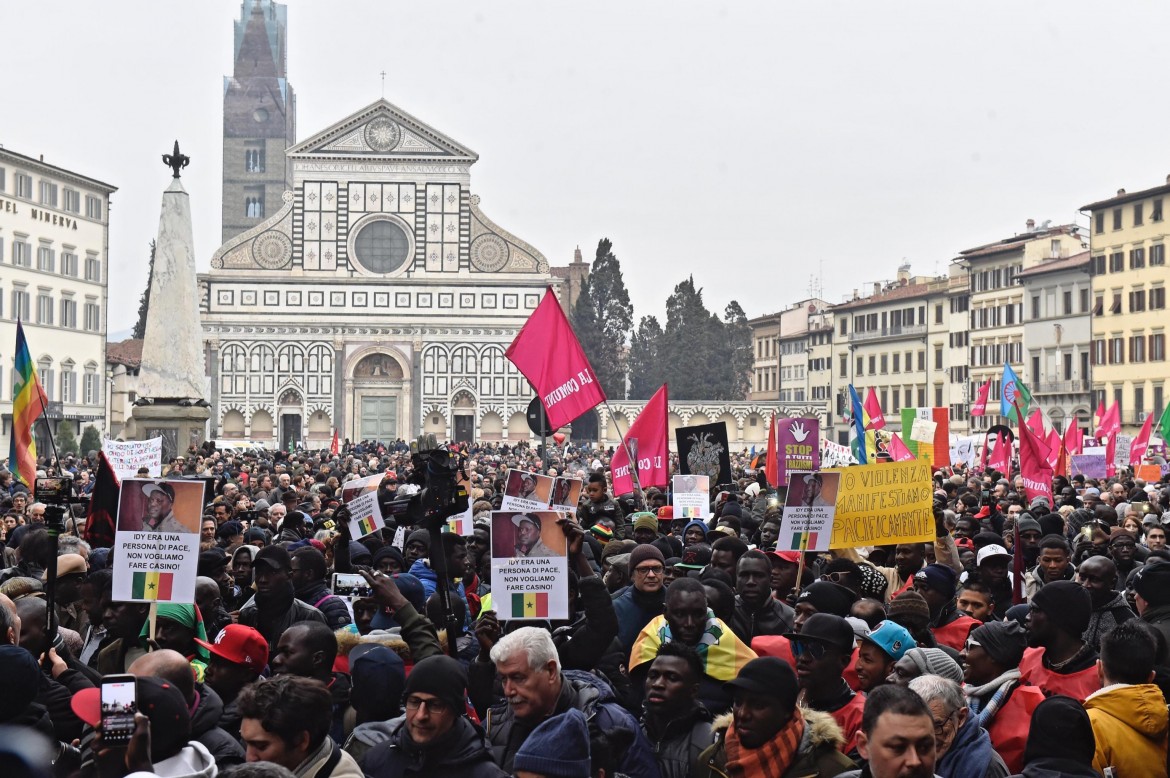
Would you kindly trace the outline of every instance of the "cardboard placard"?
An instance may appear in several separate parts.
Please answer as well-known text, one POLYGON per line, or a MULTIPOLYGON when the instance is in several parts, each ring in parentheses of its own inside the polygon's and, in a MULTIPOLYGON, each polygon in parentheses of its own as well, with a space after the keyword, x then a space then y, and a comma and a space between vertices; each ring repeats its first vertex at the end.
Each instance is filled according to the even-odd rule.
POLYGON ((933 513, 933 486, 930 462, 920 459, 908 462, 895 462, 851 467, 841 470, 830 548, 842 548, 932 541, 936 535, 933 513))
POLYGON ((568 619, 568 579, 569 563, 565 536, 557 522, 563 515, 550 511, 497 511, 492 514, 491 546, 492 584, 492 606, 500 620, 535 619, 560 620, 568 619))
POLYGON ((791 471, 776 548, 780 551, 790 550, 805 551, 826 551, 830 548, 840 477, 840 472, 809 472, 791 471))
POLYGON ((191 480, 162 480, 129 478, 121 481, 113 558, 113 599, 117 601, 194 603, 200 536, 199 532, 204 492, 204 482, 191 480))
POLYGON ((1144 481, 1148 484, 1159 482, 1161 478, 1163 467, 1157 464, 1142 464, 1137 466, 1136 470, 1135 477, 1144 481))
POLYGON ((932 420, 919 417, 914 417, 909 439, 919 443, 933 443, 935 434, 937 427, 937 423, 932 420))

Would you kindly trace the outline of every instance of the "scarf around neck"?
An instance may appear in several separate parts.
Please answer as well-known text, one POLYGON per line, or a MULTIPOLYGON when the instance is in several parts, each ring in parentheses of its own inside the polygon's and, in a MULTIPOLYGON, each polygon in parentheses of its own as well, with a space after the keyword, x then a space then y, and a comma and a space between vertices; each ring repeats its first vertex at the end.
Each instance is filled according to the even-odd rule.
POLYGON ((980 686, 964 685, 963 690, 968 700, 968 705, 972 713, 976 715, 980 726, 987 728, 998 711, 1019 681, 1022 673, 1017 669, 1011 669, 989 682, 980 686))
POLYGON ((789 769, 797 757, 799 747, 807 724, 797 706, 789 723, 771 739, 758 748, 751 749, 742 745, 733 723, 729 728, 725 739, 726 767, 728 775, 749 778, 764 776, 771 778, 779 778, 789 769))

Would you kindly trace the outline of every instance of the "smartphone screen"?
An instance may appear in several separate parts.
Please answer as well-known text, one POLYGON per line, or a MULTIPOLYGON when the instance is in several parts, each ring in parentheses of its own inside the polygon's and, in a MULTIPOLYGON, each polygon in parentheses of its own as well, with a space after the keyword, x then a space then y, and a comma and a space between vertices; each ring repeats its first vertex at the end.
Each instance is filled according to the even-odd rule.
POLYGON ((136 682, 134 676, 128 675, 104 676, 101 686, 101 719, 104 744, 127 744, 134 730, 134 716, 137 711, 136 696, 136 682))
POLYGON ((348 598, 369 597, 370 589, 364 578, 359 574, 335 573, 333 577, 333 593, 339 597, 348 598))

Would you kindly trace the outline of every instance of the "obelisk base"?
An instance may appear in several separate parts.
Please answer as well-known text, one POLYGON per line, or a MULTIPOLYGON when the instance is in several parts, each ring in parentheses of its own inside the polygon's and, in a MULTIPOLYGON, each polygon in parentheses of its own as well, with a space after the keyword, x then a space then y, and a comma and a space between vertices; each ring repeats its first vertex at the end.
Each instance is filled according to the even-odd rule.
POLYGON ((186 454, 192 446, 198 449, 205 441, 210 409, 206 407, 156 403, 155 404, 136 406, 132 409, 131 416, 134 421, 135 440, 145 440, 157 437, 162 437, 163 464, 170 462, 173 457, 186 454))

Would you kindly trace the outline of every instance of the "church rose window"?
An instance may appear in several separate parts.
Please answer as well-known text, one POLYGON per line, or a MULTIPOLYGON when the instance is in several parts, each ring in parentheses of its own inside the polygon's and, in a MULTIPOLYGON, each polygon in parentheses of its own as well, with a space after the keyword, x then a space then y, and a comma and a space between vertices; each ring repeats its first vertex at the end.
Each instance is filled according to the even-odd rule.
POLYGON ((362 227, 356 237, 354 245, 356 258, 368 271, 375 273, 390 273, 399 269, 407 259, 410 251, 410 242, 404 230, 396 223, 384 220, 376 220, 362 227))

